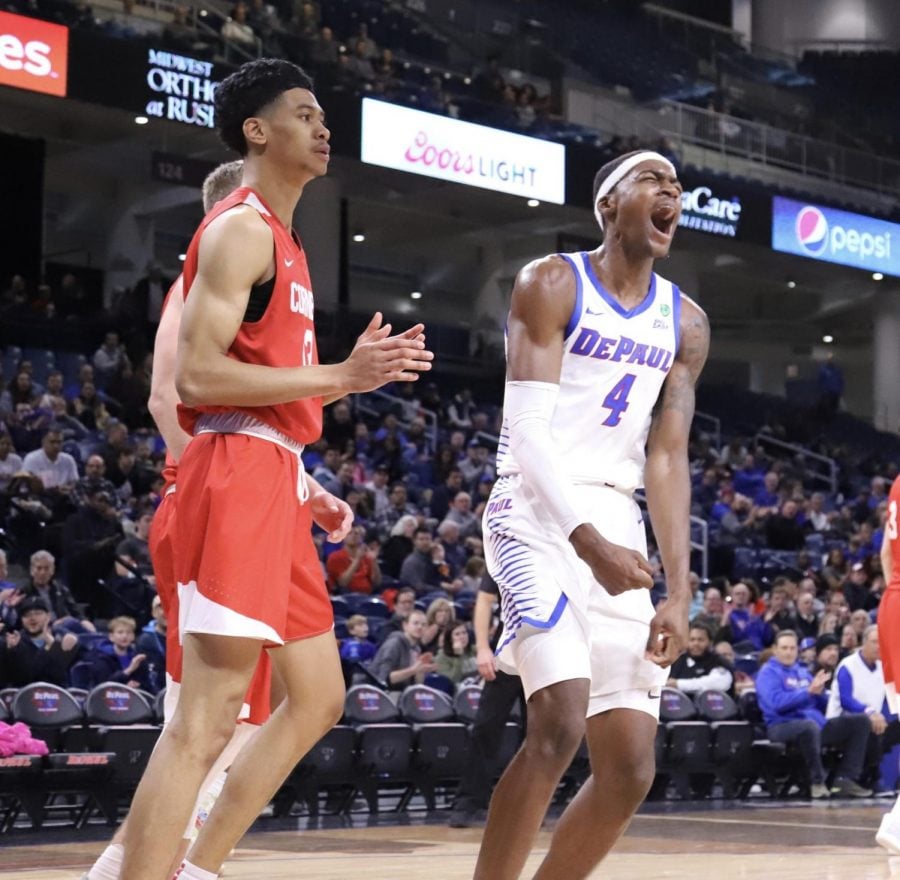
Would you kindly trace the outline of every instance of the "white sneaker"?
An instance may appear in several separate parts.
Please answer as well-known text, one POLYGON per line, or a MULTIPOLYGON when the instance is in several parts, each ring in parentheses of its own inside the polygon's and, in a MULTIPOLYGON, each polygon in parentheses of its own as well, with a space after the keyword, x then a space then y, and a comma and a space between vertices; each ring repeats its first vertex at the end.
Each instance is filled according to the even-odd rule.
POLYGON ((876 843, 894 855, 900 855, 900 816, 896 816, 892 813, 887 813, 882 818, 879 829, 875 836, 876 843))

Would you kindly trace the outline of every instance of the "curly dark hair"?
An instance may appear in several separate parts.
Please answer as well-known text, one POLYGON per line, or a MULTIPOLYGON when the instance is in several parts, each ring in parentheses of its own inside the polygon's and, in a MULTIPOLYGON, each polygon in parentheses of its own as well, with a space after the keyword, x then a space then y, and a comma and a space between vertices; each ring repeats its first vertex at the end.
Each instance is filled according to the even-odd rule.
POLYGON ((215 116, 220 136, 223 142, 242 156, 247 156, 248 148, 242 129, 245 120, 256 115, 286 91, 295 88, 313 90, 313 81, 299 66, 282 59, 265 58, 245 63, 218 85, 215 95, 215 116))

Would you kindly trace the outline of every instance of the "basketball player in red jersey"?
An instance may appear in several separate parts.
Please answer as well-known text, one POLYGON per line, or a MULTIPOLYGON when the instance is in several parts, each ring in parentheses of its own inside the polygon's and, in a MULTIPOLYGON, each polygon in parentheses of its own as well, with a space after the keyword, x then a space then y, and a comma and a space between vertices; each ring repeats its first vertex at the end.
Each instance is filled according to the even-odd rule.
MULTIPOLYGON (((165 481, 162 501, 154 516, 149 542, 159 596, 169 624, 166 637, 166 676, 165 721, 171 719, 178 698, 182 673, 182 658, 178 632, 178 602, 173 553, 176 465, 191 437, 178 424, 176 409, 179 402, 174 380, 177 336, 183 308, 183 284, 180 276, 173 284, 165 300, 154 346, 154 361, 149 408, 167 448, 167 460, 163 473, 165 481)), ((263 652, 245 700, 246 723, 237 724, 231 740, 214 763, 201 787, 201 792, 215 791, 221 784, 221 777, 244 743, 270 715, 271 668, 267 652, 263 652)), ((235 161, 218 166, 203 182, 204 213, 241 184, 242 162, 235 161)), ((124 849, 122 843, 128 822, 127 817, 109 844, 81 880, 119 880, 124 849)), ((201 795, 185 830, 173 870, 180 863, 195 832, 201 795)))
MULTIPOLYGON (((898 537, 898 514, 900 510, 900 477, 893 483, 888 499, 888 507, 883 528, 883 540, 880 554, 883 574, 887 586, 881 599, 877 618, 879 642, 887 700, 891 713, 900 715, 900 699, 897 694, 900 687, 900 541, 898 537)), ((890 812, 883 816, 875 841, 894 855, 900 855, 900 797, 890 812)))
POLYGON ((375 327, 342 364, 319 367, 312 316, 313 301, 304 252, 289 226, 304 185, 327 172, 329 131, 307 75, 289 62, 266 59, 248 63, 218 86, 215 112, 224 141, 244 155, 243 185, 208 214, 189 247, 183 280, 187 292, 178 345, 176 381, 182 401, 181 423, 193 436, 179 465, 177 559, 184 657, 181 699, 135 795, 121 874, 131 880, 163 880, 203 777, 229 737, 263 645, 279 647, 270 654, 286 688, 285 700, 233 763, 221 796, 182 868, 181 880, 214 879, 225 857, 303 754, 339 719, 343 706, 343 684, 329 600, 310 532, 312 515, 319 516, 299 459, 303 446, 321 435, 322 404, 347 393, 368 391, 391 381, 414 381, 432 358, 416 331, 390 338, 390 326, 375 327))

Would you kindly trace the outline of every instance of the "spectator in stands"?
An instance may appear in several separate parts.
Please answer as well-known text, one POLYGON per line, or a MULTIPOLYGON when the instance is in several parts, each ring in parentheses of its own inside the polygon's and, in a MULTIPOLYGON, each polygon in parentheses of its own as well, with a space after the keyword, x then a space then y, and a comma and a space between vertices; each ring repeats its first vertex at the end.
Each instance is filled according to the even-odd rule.
POLYGON ((827 673, 829 683, 837 667, 840 657, 840 641, 838 637, 832 634, 822 634, 817 638, 815 646, 815 657, 812 669, 814 674, 820 671, 827 673))
POLYGON ((182 5, 177 5, 172 12, 172 19, 165 27, 162 34, 163 43, 166 47, 179 52, 197 54, 205 57, 209 51, 210 47, 208 43, 200 39, 196 27, 189 20, 189 7, 182 5))
POLYGON ((839 547, 834 547, 828 551, 826 562, 822 570, 821 575, 828 583, 830 589, 839 589, 849 570, 849 564, 846 558, 843 550, 839 547))
POLYGON ((126 537, 115 547, 116 556, 124 557, 143 574, 152 576, 152 570, 148 542, 154 512, 152 506, 145 504, 138 510, 134 525, 133 532, 126 537))
POLYGON ((227 42, 233 42, 246 48, 255 50, 258 45, 258 38, 247 20, 249 8, 243 0, 239 0, 233 7, 229 17, 223 25, 220 32, 223 39, 227 42))
POLYGON ((395 632, 401 632, 404 624, 410 613, 415 609, 416 591, 411 587, 403 587, 398 589, 394 598, 393 611, 392 615, 382 627, 377 637, 379 644, 384 642, 388 636, 395 632))
POLYGON ((18 559, 26 558, 41 546, 45 527, 53 518, 53 513, 44 495, 43 486, 39 478, 27 473, 22 473, 13 477, 6 491, 10 500, 9 512, 5 521, 5 526, 14 538, 13 548, 18 559))
POLYGON ((419 513, 413 505, 408 502, 408 494, 406 486, 401 482, 396 482, 391 487, 389 495, 389 506, 377 519, 377 523, 382 539, 394 534, 393 528, 402 517, 409 515, 417 518, 419 513))
MULTIPOLYGON (((383 48, 378 58, 374 63, 375 81, 383 93, 388 91, 398 85, 400 81, 397 72, 397 67, 392 49, 387 48, 383 48)), ((404 384, 401 388, 407 387, 404 384)))
POLYGON ((746 463, 747 449, 740 437, 733 437, 723 448, 718 458, 718 464, 734 469, 746 463))
POLYGON ((763 470, 757 463, 754 455, 748 453, 744 458, 741 468, 735 471, 732 480, 735 491, 752 499, 763 486, 765 475, 763 470))
POLYGON ((448 566, 450 580, 456 579, 461 576, 462 570, 468 560, 466 549, 460 541, 460 529, 456 523, 448 519, 440 523, 437 530, 437 541, 443 549, 444 560, 448 566))
POLYGON ((466 452, 466 458, 461 461, 458 466, 462 474, 465 488, 471 492, 474 492, 480 480, 486 477, 496 479, 496 472, 489 459, 488 449, 483 440, 474 437, 468 444, 466 452))
POLYGON ((793 499, 788 499, 782 503, 780 511, 767 518, 765 527, 768 547, 778 550, 795 551, 804 546, 807 530, 801 520, 799 507, 793 499))
POLYGON ((137 653, 134 646, 136 635, 136 623, 131 617, 122 616, 111 619, 108 624, 108 637, 92 648, 85 659, 90 665, 90 679, 93 686, 109 681, 124 684, 154 693, 159 689, 159 679, 153 672, 160 672, 149 667, 146 655, 137 653))
POLYGON ((772 514, 776 513, 781 503, 781 496, 778 491, 780 479, 778 473, 774 471, 768 471, 763 478, 763 485, 757 491, 753 497, 753 503, 758 508, 762 508, 764 512, 772 514))
POLYGON ((336 402, 325 410, 323 429, 323 436, 329 447, 333 447, 341 451, 346 449, 348 441, 354 440, 356 428, 351 408, 349 401, 345 398, 336 402))
POLYGON ((104 599, 102 588, 98 581, 108 578, 113 568, 115 548, 122 539, 123 535, 112 497, 102 489, 95 489, 88 497, 88 503, 66 519, 63 535, 63 544, 69 567, 71 588, 75 596, 81 601, 86 602, 95 610, 102 607, 104 599))
POLYGON ((6 406, 10 412, 19 415, 26 409, 30 410, 36 408, 43 389, 36 387, 29 370, 19 369, 8 385, 9 402, 6 406))
POLYGON ((43 397, 42 395, 39 405, 44 408, 48 408, 50 404, 50 399, 54 397, 61 397, 65 398, 64 389, 64 377, 61 371, 57 370, 53 370, 48 373, 45 384, 43 397))
POLYGON ((705 690, 732 691, 733 676, 726 661, 711 649, 712 639, 709 631, 705 626, 694 624, 690 627, 687 651, 678 658, 671 668, 667 686, 675 688, 685 693, 698 693, 705 690))
POLYGON ((849 624, 845 629, 852 629, 856 634, 858 638, 858 642, 860 646, 863 644, 866 630, 872 622, 869 613, 862 609, 858 609, 855 611, 851 612, 849 624))
POLYGON ((435 672, 445 676, 456 684, 461 683, 464 679, 478 675, 478 667, 475 653, 471 644, 468 626, 463 622, 457 622, 448 627, 441 636, 440 650, 435 658, 435 672))
POLYGON ((52 396, 45 394, 42 400, 42 406, 50 411, 51 417, 47 426, 48 430, 58 431, 62 435, 64 442, 84 440, 89 434, 88 429, 79 421, 75 417, 68 414, 68 406, 63 396, 52 396))
POLYGON ((130 446, 120 450, 113 465, 107 471, 109 480, 115 487, 114 505, 125 503, 148 493, 154 479, 155 473, 137 462, 136 450, 130 446))
POLYGON ((823 713, 827 705, 827 698, 824 693, 829 677, 824 670, 813 676, 797 660, 798 647, 796 635, 786 629, 776 637, 773 657, 763 666, 757 677, 757 695, 771 741, 794 745, 801 753, 808 769, 811 785, 811 796, 816 799, 828 797, 831 792, 846 796, 867 797, 872 793, 857 783, 861 775, 871 725, 865 716, 845 716, 826 720, 823 713), (837 745, 842 753, 836 772, 834 788, 830 791, 825 784, 825 772, 822 762, 821 750, 823 745, 837 745))
POLYGON ((453 465, 448 471, 442 483, 433 490, 429 505, 429 515, 440 523, 445 518, 450 508, 450 504, 462 487, 463 476, 459 466, 453 465))
POLYGON ((846 598, 842 591, 838 590, 834 590, 829 594, 825 609, 826 613, 831 612, 835 617, 835 624, 834 629, 829 631, 835 632, 840 631, 843 627, 849 623, 850 615, 850 608, 846 598))
POLYGON ((852 565, 849 573, 844 581, 842 591, 850 611, 861 609, 867 612, 877 607, 879 601, 871 594, 869 577, 865 564, 857 562, 852 565))
POLYGON ((774 633, 770 625, 752 613, 752 607, 758 593, 754 584, 748 579, 732 585, 730 592, 730 597, 723 616, 723 626, 717 635, 717 639, 723 639, 735 644, 745 641, 752 643, 753 649, 759 651, 772 644, 774 633))
POLYGON ((51 617, 47 604, 42 598, 31 596, 22 600, 19 606, 21 629, 7 632, 5 636, 5 661, 7 682, 12 686, 21 687, 39 681, 48 682, 65 688, 68 684, 68 671, 79 656, 78 639, 74 633, 61 633, 55 635, 51 628, 51 617))
POLYGON ((434 542, 430 530, 425 527, 420 527, 415 530, 413 538, 413 550, 403 561, 399 574, 399 579, 404 585, 411 586, 419 593, 423 593, 440 588, 443 581, 440 570, 433 557, 433 546, 434 542))
POLYGON ((357 33, 352 37, 350 41, 354 46, 354 51, 357 53, 361 52, 363 57, 373 61, 378 55, 378 47, 375 41, 369 34, 368 25, 367 21, 360 21, 357 28, 357 33))
POLYGON ((115 375, 119 372, 124 365, 130 363, 125 347, 120 341, 118 333, 114 331, 106 333, 102 344, 93 355, 93 365, 95 369, 96 382, 102 387, 106 388, 115 375))
POLYGON ((456 615, 454 605, 446 598, 436 598, 430 604, 426 612, 426 624, 421 635, 421 643, 423 650, 434 653, 440 649, 443 637, 449 627, 456 623, 456 615))
POLYGON ((819 633, 819 618, 815 611, 814 603, 815 601, 814 594, 806 591, 798 592, 795 604, 796 611, 793 628, 801 640, 809 638, 815 639, 819 633))
POLYGON ((412 610, 402 625, 402 631, 390 634, 379 648, 371 664, 371 673, 393 690, 401 690, 409 684, 422 682, 428 673, 435 671, 435 666, 432 654, 422 652, 420 646, 420 637, 426 621, 425 614, 417 610, 412 610))
POLYGON ((849 626, 845 626, 840 635, 839 652, 840 659, 844 659, 848 656, 860 646, 860 641, 856 631, 849 626))
POLYGON ((71 592, 66 586, 55 579, 56 569, 56 560, 52 554, 44 550, 33 553, 30 559, 29 580, 18 591, 23 599, 33 597, 39 598, 45 603, 54 626, 58 625, 62 628, 80 632, 93 632, 95 628, 92 622, 83 615, 71 592))
POLYGON ((418 526, 418 517, 411 515, 403 515, 391 529, 390 535, 381 548, 380 563, 383 573, 392 578, 398 578, 402 564, 407 557, 414 549, 413 537, 418 526))
POLYGON ((486 568, 485 560, 481 557, 473 556, 466 563, 461 576, 462 585, 459 591, 459 595, 468 594, 476 594, 485 572, 486 568))
POLYGON ((900 726, 897 722, 897 716, 891 713, 887 700, 880 656, 878 629, 876 625, 871 625, 866 628, 860 648, 841 661, 837 669, 825 716, 831 718, 849 714, 861 714, 868 718, 871 728, 867 764, 871 766, 880 763, 886 733, 891 725, 890 745, 896 744, 900 726))
POLYGON ((90 431, 105 429, 110 421, 110 414, 105 403, 93 382, 87 381, 82 384, 79 393, 70 401, 70 411, 74 417, 90 431))
POLYGON ((680 169, 681 159, 676 147, 671 137, 666 135, 662 135, 657 142, 656 147, 656 152, 668 159, 676 169, 680 169))
POLYGON ((333 68, 337 65, 339 54, 339 46, 330 27, 324 26, 312 41, 309 57, 312 66, 316 68, 333 68))
POLYGON ((22 458, 16 454, 11 437, 0 425, 0 495, 6 493, 8 489, 13 476, 21 471, 23 463, 22 458))
POLYGON ((117 499, 115 486, 109 480, 105 479, 106 465, 102 456, 98 454, 91 454, 85 463, 83 476, 77 482, 71 493, 71 500, 76 507, 81 507, 85 505, 90 494, 99 489, 105 491, 112 497, 117 499))
POLYGON ((776 579, 770 592, 762 618, 764 622, 768 624, 776 632, 782 629, 791 629, 795 631, 795 617, 790 606, 790 590, 788 578, 781 577, 776 579))
POLYGON ((702 611, 691 622, 692 626, 703 626, 709 633, 712 640, 718 640, 718 634, 725 616, 725 606, 721 592, 717 587, 711 586, 704 591, 702 611))
POLYGON ((481 522, 471 510, 472 501, 469 492, 458 492, 453 500, 444 521, 454 523, 458 526, 460 535, 464 539, 474 535, 481 535, 481 522))
POLYGON ((0 311, 4 311, 10 307, 24 304, 28 298, 28 292, 26 279, 21 274, 17 274, 11 277, 9 286, 0 295, 0 311))
POLYGON ((344 539, 343 546, 329 555, 326 562, 329 586, 332 592, 339 593, 349 592, 371 594, 380 586, 382 577, 377 558, 377 552, 365 542, 365 529, 361 526, 355 525, 344 539))
POLYGON ((470 388, 462 388, 453 398, 447 408, 447 422, 449 428, 466 431, 472 427, 472 414, 475 408, 470 388))
POLYGON ((370 500, 370 506, 377 521, 385 516, 391 504, 388 485, 389 477, 389 468, 382 463, 374 468, 370 480, 364 484, 364 488, 370 500))
POLYGON ((811 496, 805 512, 807 520, 814 532, 824 532, 829 531, 832 517, 825 510, 825 496, 820 492, 815 492, 811 496))
POLYGON ((348 58, 346 65, 352 76, 367 83, 371 83, 375 79, 375 74, 373 66, 367 50, 367 42, 364 40, 357 39, 353 46, 352 54, 348 58))
POLYGON ((249 9, 247 15, 247 22, 262 41, 268 41, 280 28, 281 23, 276 8, 262 0, 250 0, 249 9))
POLYGON ((155 595, 151 601, 151 614, 152 618, 143 628, 135 643, 135 649, 138 654, 144 654, 147 659, 147 664, 158 670, 165 670, 166 652, 166 639, 168 628, 168 621, 163 609, 159 595, 155 595))
POLYGON ((376 646, 368 640, 369 630, 369 624, 367 618, 360 614, 354 614, 349 617, 346 622, 348 637, 342 640, 339 653, 342 661, 350 663, 365 663, 373 659, 377 651, 376 646))
POLYGON ((324 489, 332 494, 339 494, 340 488, 337 476, 341 461, 340 449, 336 446, 329 446, 324 450, 322 461, 314 469, 312 475, 324 489))
POLYGON ((807 637, 800 640, 798 647, 798 658, 801 663, 812 672, 815 670, 816 646, 816 638, 807 637))

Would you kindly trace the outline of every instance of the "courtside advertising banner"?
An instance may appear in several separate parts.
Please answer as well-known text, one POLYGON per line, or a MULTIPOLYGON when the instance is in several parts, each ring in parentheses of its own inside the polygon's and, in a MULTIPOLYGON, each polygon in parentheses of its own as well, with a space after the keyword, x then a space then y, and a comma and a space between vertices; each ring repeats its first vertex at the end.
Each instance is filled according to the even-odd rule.
POLYGON ((565 203, 565 147, 559 144, 367 98, 362 101, 361 160, 370 164, 519 196, 559 204, 565 203))
POLYGON ((776 196, 773 201, 772 246, 774 250, 861 269, 900 277, 900 224, 881 219, 776 196))
POLYGON ((57 24, 0 11, 0 85, 65 97, 67 88, 68 52, 69 28, 57 24))

